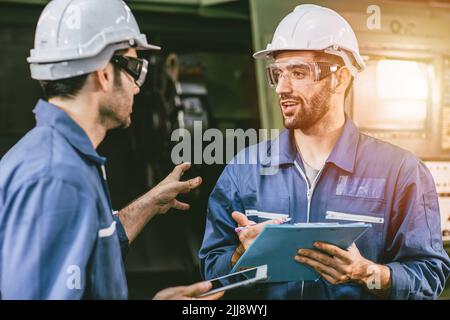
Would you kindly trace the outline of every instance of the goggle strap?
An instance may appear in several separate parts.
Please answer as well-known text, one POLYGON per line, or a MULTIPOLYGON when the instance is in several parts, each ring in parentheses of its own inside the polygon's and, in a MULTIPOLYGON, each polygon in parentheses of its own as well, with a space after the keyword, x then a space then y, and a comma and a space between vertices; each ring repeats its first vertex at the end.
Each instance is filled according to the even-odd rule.
POLYGON ((340 65, 336 64, 328 64, 317 62, 316 61, 315 66, 316 70, 319 71, 315 74, 317 75, 315 81, 317 81, 321 80, 326 77, 332 73, 333 73, 340 69, 340 65))

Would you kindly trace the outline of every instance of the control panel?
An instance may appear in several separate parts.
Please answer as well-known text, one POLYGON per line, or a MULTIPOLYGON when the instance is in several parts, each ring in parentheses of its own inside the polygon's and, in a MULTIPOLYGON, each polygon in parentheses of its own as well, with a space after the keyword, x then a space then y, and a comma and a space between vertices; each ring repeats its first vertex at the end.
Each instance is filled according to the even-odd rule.
POLYGON ((444 60, 443 81, 442 88, 443 89, 442 94, 442 117, 441 138, 441 148, 444 150, 450 150, 450 57, 446 57, 444 60))
POLYGON ((426 161, 425 163, 429 169, 434 179, 436 187, 439 197, 439 202, 441 217, 441 221, 442 233, 444 240, 450 240, 450 162, 446 161, 426 161))

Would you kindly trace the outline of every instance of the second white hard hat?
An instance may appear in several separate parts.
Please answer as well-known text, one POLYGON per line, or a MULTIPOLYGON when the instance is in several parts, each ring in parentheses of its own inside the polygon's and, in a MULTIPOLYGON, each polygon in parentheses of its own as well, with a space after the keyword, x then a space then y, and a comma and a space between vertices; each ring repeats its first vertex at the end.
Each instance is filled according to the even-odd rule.
POLYGON ((355 34, 348 22, 341 16, 331 9, 315 5, 307 4, 298 6, 280 22, 273 36, 272 42, 267 45, 266 49, 255 53, 253 56, 258 59, 271 58, 274 52, 288 50, 313 50, 321 51, 341 57, 354 76, 365 67, 364 61, 360 55, 358 44, 355 34), (354 64, 348 54, 351 54, 355 62, 354 64))

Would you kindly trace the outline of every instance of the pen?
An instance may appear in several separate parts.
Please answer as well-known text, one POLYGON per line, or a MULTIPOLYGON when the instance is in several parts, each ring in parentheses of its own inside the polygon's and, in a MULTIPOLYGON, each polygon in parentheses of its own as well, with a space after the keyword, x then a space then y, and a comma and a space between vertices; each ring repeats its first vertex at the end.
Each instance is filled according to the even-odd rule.
MULTIPOLYGON (((249 225, 247 226, 237 227, 234 229, 236 233, 238 233, 252 226, 255 226, 253 225, 249 225)), ((288 222, 293 219, 291 218, 287 218, 280 223, 282 224, 288 222)))

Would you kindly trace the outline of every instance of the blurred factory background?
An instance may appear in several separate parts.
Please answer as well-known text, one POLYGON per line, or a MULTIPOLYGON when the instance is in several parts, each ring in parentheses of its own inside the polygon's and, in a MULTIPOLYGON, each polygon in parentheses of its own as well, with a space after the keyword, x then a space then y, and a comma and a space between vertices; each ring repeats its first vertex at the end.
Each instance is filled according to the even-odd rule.
MULTIPOLYGON (((217 128, 223 131, 227 128, 281 128, 282 124, 276 96, 266 84, 263 62, 255 62, 251 55, 269 42, 279 21, 298 4, 313 3, 334 9, 345 17, 355 30, 367 67, 357 80, 346 104, 347 111, 363 132, 410 150, 427 163, 434 177, 440 198, 442 234, 449 247, 450 229, 450 1, 393 1, 335 0, 331 1, 263 0, 128 0, 141 28, 151 42, 162 47, 162 51, 147 57, 151 64, 149 78, 136 99, 131 128, 111 131, 100 147, 99 153, 108 158, 107 169, 114 208, 121 208, 161 180, 174 167, 170 159, 172 130, 182 127, 191 130, 193 121, 203 121, 204 128, 217 128)), ((172 212, 153 219, 132 246, 126 263, 130 298, 150 298, 158 290, 173 285, 190 283, 200 279, 197 256, 203 235, 207 199, 224 165, 195 165, 188 176, 203 175, 204 185, 184 199, 192 205, 188 213, 172 212)), ((34 126, 33 106, 41 95, 38 83, 30 78, 26 57, 33 46, 34 31, 39 15, 47 0, 0 0, 0 157, 34 126)), ((448 288, 442 297, 450 297, 448 288)))

